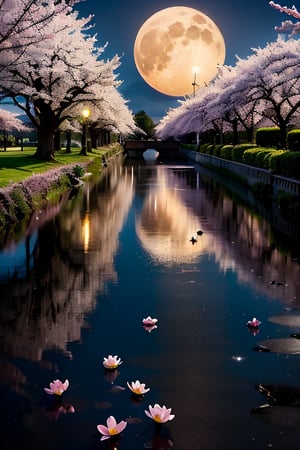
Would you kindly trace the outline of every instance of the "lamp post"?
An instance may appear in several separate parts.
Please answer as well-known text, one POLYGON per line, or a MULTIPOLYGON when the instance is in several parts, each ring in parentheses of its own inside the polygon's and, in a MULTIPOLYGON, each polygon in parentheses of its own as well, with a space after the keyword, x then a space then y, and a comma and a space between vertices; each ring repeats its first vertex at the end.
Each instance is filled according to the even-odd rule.
POLYGON ((90 114, 90 110, 87 108, 82 111, 82 144, 81 155, 87 155, 87 135, 88 121, 90 114))
MULTIPOLYGON (((195 99, 196 86, 199 87, 199 86, 196 81, 197 79, 197 75, 200 69, 198 66, 193 66, 192 68, 192 72, 194 76, 193 83, 192 81, 193 91, 193 96, 195 99)), ((196 144, 198 147, 199 143, 199 132, 196 132, 196 144)))
POLYGON ((193 97, 195 97, 196 87, 196 86, 198 87, 199 86, 196 81, 197 79, 197 75, 199 72, 200 68, 197 66, 193 66, 192 68, 192 72, 194 76, 193 83, 192 81, 193 91, 193 97))

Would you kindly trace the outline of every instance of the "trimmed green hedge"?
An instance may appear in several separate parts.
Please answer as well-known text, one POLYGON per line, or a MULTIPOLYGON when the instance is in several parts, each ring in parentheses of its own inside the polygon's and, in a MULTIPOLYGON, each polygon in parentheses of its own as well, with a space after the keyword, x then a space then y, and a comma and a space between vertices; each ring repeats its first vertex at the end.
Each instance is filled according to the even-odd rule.
POLYGON ((214 157, 215 156, 220 157, 220 151, 223 146, 223 144, 215 144, 213 147, 212 153, 214 157))
POLYGON ((269 160, 269 167, 271 171, 275 174, 280 175, 281 167, 282 154, 289 152, 286 150, 278 150, 274 152, 273 152, 270 157, 269 160))
POLYGON ((227 144, 229 145, 223 145, 220 150, 220 157, 228 160, 232 160, 232 149, 235 147, 231 144, 227 144))
POLYGON ((290 151, 294 151, 295 152, 300 151, 300 131, 299 129, 295 129, 290 131, 287 133, 287 147, 290 151))
POLYGON ((280 175, 292 178, 300 179, 300 152, 292 152, 289 151, 282 153, 280 157, 280 171, 279 175, 280 175))
POLYGON ((300 151, 278 150, 268 147, 261 147, 254 144, 241 144, 234 146, 230 144, 224 145, 202 144, 199 149, 200 152, 220 157, 224 159, 242 163, 268 170, 271 170, 274 174, 296 179, 300 179, 300 151))
POLYGON ((279 127, 264 127, 266 128, 261 128, 257 129, 255 136, 255 141, 257 146, 264 147, 269 147, 278 148, 278 144, 280 141, 281 136, 279 127))
POLYGON ((256 148, 256 144, 245 143, 247 144, 242 144, 236 145, 232 148, 231 155, 232 160, 238 162, 243 162, 243 155, 246 149, 256 148))

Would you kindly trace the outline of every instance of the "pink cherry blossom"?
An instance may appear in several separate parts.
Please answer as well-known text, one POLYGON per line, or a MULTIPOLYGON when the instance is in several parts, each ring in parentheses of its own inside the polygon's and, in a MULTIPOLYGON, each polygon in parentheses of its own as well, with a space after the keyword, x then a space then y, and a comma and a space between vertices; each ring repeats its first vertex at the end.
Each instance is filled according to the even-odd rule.
POLYGON ((52 382, 50 382, 50 388, 44 388, 44 390, 47 394, 54 395, 61 395, 68 389, 69 385, 69 381, 66 379, 64 383, 61 380, 57 379, 52 382))
POLYGON ((116 354, 115 356, 109 355, 108 357, 104 357, 103 364, 106 369, 116 369, 121 363, 122 365, 122 361, 116 354))
POLYGON ((119 434, 124 430, 127 425, 127 421, 120 421, 118 424, 114 416, 109 416, 107 419, 107 426, 101 424, 97 425, 98 432, 99 431, 102 435, 101 440, 109 439, 110 437, 115 436, 119 434))
POLYGON ((161 406, 159 404, 155 404, 153 407, 149 404, 149 411, 147 410, 144 411, 147 416, 155 421, 155 422, 160 423, 165 423, 165 422, 173 420, 175 416, 174 414, 171 414, 171 408, 166 408, 166 406, 165 405, 161 406))
POLYGON ((149 391, 151 389, 149 388, 145 388, 145 384, 139 382, 141 381, 137 380, 130 383, 127 380, 127 385, 128 387, 134 394, 139 395, 143 395, 149 391))

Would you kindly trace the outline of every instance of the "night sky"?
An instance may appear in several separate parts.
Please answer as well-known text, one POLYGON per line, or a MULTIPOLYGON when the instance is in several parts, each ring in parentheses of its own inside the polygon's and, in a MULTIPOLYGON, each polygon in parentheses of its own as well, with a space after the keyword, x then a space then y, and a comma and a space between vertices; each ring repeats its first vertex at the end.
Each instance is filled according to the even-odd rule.
MULTIPOLYGON (((252 53, 251 49, 257 47, 263 47, 269 42, 276 40, 277 34, 273 27, 288 19, 286 15, 277 11, 270 6, 268 0, 252 0, 247 2, 234 0, 199 0, 180 2, 165 0, 117 0, 99 3, 92 0, 86 0, 75 7, 84 17, 90 14, 94 16, 92 21, 99 45, 104 45, 107 41, 108 45, 102 58, 110 58, 117 54, 121 56, 121 65, 118 70, 119 75, 118 79, 123 81, 120 91, 125 99, 129 100, 128 106, 134 113, 143 110, 156 121, 163 117, 168 109, 178 105, 178 101, 183 99, 161 94, 147 85, 138 72, 134 64, 133 49, 136 36, 141 26, 148 18, 159 10, 173 6, 185 6, 200 10, 212 19, 220 29, 224 37, 226 48, 226 55, 225 64, 235 65, 237 55, 244 59, 252 53)), ((292 7, 292 2, 283 2, 282 5, 292 7)))

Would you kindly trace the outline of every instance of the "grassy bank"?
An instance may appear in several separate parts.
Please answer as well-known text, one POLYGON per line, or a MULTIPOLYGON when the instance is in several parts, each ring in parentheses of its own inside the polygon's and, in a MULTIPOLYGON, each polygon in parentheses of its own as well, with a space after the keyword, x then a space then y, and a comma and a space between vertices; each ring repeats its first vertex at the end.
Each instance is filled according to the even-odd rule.
POLYGON ((86 156, 80 155, 80 150, 76 149, 69 153, 63 151, 55 153, 56 161, 50 162, 37 160, 34 156, 35 149, 27 149, 23 151, 19 149, 12 149, 0 153, 0 237, 25 221, 29 220, 33 211, 56 205, 65 193, 69 191, 82 182, 79 177, 83 176, 85 172, 99 173, 103 168, 102 159, 103 155, 108 162, 111 156, 122 153, 123 149, 119 144, 114 144, 90 151, 86 156))
POLYGON ((20 148, 8 148, 7 151, 0 151, 0 189, 14 183, 16 183, 24 180, 35 174, 41 174, 51 169, 71 164, 77 164, 90 162, 95 158, 104 156, 108 157, 118 149, 118 144, 114 144, 114 145, 102 147, 98 149, 94 149, 85 156, 80 155, 80 149, 76 148, 71 150, 71 153, 67 153, 63 150, 56 152, 55 155, 56 161, 50 162, 46 161, 42 161, 34 157, 35 148, 26 148, 22 152, 20 148))

